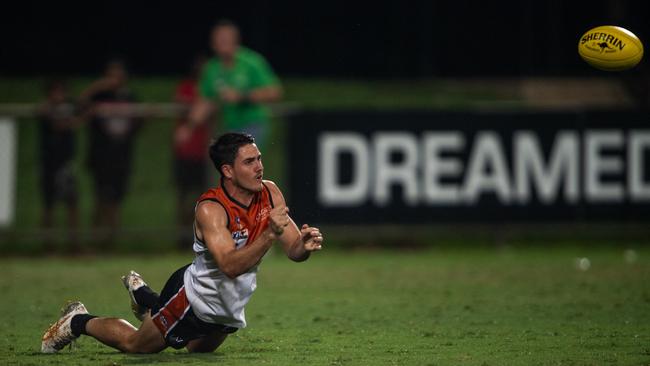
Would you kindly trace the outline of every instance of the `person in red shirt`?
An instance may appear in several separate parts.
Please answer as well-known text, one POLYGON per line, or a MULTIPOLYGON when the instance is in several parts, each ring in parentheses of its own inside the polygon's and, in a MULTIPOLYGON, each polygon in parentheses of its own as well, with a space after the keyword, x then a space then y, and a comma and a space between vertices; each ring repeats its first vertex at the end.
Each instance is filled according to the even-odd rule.
MULTIPOLYGON (((177 223, 180 228, 177 244, 179 249, 185 249, 192 243, 192 236, 188 234, 194 218, 192 200, 205 190, 207 182, 207 153, 210 136, 209 124, 203 124, 192 130, 188 139, 183 141, 173 141, 173 168, 177 199, 177 223)), ((200 72, 206 60, 205 56, 197 56, 192 65, 189 75, 178 84, 175 93, 175 102, 186 105, 188 110, 197 99, 198 95, 197 83, 200 72)), ((188 115, 186 111, 176 121, 175 131, 188 124, 188 115)))

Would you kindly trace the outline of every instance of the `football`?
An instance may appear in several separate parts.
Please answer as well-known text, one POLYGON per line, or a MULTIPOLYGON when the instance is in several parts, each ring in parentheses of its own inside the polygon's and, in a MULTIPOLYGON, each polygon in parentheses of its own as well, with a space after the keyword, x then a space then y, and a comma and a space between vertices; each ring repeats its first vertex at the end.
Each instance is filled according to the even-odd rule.
POLYGON ((619 71, 628 69, 633 67, 639 63, 643 56, 643 46, 640 40, 631 32, 621 27, 607 25, 593 28, 583 34, 578 43, 578 51, 580 55, 587 63, 596 68, 608 71, 619 71))

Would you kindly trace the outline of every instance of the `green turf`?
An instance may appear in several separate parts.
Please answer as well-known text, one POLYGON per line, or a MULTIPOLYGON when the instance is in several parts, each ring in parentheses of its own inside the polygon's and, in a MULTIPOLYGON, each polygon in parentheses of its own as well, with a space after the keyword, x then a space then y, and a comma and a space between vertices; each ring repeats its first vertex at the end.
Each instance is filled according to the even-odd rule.
POLYGON ((169 273, 189 260, 189 256, 87 258, 83 260, 58 258, 0 260, 4 274, 0 279, 3 299, 0 303, 3 325, 0 329, 0 365, 130 365, 134 364, 243 365, 260 364, 285 365, 649 365, 650 361, 650 257, 647 248, 638 249, 638 260, 631 264, 624 260, 622 248, 529 248, 512 247, 508 248, 442 249, 423 251, 385 251, 323 252, 306 263, 294 264, 276 253, 266 258, 259 274, 258 289, 247 309, 249 327, 232 336, 212 355, 191 355, 183 351, 168 350, 158 355, 122 355, 88 338, 81 339, 76 349, 55 355, 38 354, 41 332, 56 317, 58 308, 65 300, 80 298, 93 313, 116 315, 132 320, 126 294, 119 281, 119 275, 134 267, 156 288, 162 286, 169 273), (582 272, 575 267, 575 258, 587 256, 591 261, 591 269, 582 272))
MULTIPOLYGON (((498 81, 490 80, 470 82, 450 79, 386 80, 362 80, 295 78, 282 78, 284 90, 284 101, 294 103, 301 107, 311 109, 363 108, 379 109, 408 108, 459 108, 481 105, 487 102, 517 107, 522 105, 522 98, 517 88, 501 88, 498 81)), ((40 77, 5 77, 0 80, 0 102, 34 102, 41 99, 44 81, 48 78, 40 77)), ((169 102, 173 95, 175 85, 180 77, 133 77, 130 83, 132 87, 142 101, 151 102, 169 102)), ((94 80, 90 77, 70 77, 68 83, 73 94, 77 94, 94 80)))

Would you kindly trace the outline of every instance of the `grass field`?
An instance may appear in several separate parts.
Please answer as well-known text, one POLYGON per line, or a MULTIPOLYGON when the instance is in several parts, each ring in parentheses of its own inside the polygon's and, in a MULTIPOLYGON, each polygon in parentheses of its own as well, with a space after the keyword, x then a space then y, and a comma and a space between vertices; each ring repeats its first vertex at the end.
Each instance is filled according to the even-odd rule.
POLYGON ((267 256, 259 273, 258 289, 247 309, 249 327, 232 336, 214 354, 196 355, 170 350, 154 355, 123 355, 88 338, 81 339, 76 348, 53 355, 39 354, 40 337, 46 326, 55 319, 59 308, 65 300, 81 298, 92 313, 117 315, 133 321, 126 294, 118 277, 130 268, 137 269, 154 288, 160 288, 172 270, 190 261, 190 255, 172 255, 152 258, 141 256, 25 259, 19 258, 0 259, 4 274, 0 279, 3 299, 0 303, 3 325, 0 331, 0 365, 145 365, 149 364, 220 365, 525 365, 650 365, 650 263, 647 248, 636 248, 638 259, 625 261, 622 247, 514 247, 442 248, 421 251, 324 251, 306 263, 294 264, 277 253, 267 256), (575 268, 576 257, 589 257, 592 267, 585 272, 575 268))
MULTIPOLYGON (((60 306, 67 300, 80 298, 95 315, 117 315, 135 321, 129 310, 127 297, 118 278, 131 268, 138 270, 156 290, 161 288, 171 271, 192 260, 190 255, 171 254, 152 258, 136 253, 167 252, 174 246, 175 206, 171 167, 172 120, 152 120, 143 130, 137 141, 130 191, 123 208, 123 228, 132 232, 115 250, 121 256, 53 257, 25 258, 33 254, 43 254, 38 232, 41 203, 38 187, 37 129, 33 119, 20 121, 16 218, 14 226, 0 232, 0 266, 6 274, 0 278, 2 325, 0 329, 0 365, 144 365, 148 364, 229 365, 271 364, 282 365, 650 365, 650 263, 646 230, 626 238, 627 229, 603 223, 585 227, 548 224, 542 232, 537 225, 517 234, 500 226, 478 227, 411 228, 392 233, 390 228, 357 228, 341 227, 330 236, 330 249, 302 264, 294 264, 276 254, 269 256, 261 267, 258 290, 247 308, 249 327, 234 335, 213 355, 194 355, 172 350, 156 355, 124 355, 84 337, 75 348, 56 355, 40 355, 40 338, 45 327, 56 319, 60 306), (577 270, 574 259, 588 256, 593 267, 586 271, 577 270), (638 261, 624 261, 623 252, 628 246, 637 250, 638 261), (342 251, 350 243, 359 249, 342 251)), ((286 80, 286 100, 308 109, 367 108, 461 108, 499 101, 516 108, 520 103, 517 96, 476 87, 468 91, 451 82, 433 80, 420 82, 372 81, 286 80)), ((272 144, 265 153, 268 178, 281 182, 291 158, 284 155, 285 120, 275 118, 272 144)), ((0 102, 33 102, 40 99, 41 79, 18 78, 0 80, 0 102)), ((132 84, 144 102, 167 102, 172 97, 175 78, 137 78, 132 84)), ((82 228, 88 228, 92 206, 91 189, 85 166, 86 141, 84 129, 78 132, 79 142, 76 166, 80 177, 82 228)), ((77 77, 70 82, 75 94, 91 80, 77 77)))

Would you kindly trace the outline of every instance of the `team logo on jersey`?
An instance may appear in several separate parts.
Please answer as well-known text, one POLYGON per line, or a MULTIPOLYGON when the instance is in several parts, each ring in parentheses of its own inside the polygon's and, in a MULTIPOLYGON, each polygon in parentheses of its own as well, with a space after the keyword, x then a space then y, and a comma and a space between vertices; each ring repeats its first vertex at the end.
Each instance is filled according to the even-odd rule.
POLYGON ((232 236, 233 240, 238 241, 243 239, 247 239, 249 235, 248 231, 249 230, 245 228, 242 230, 236 231, 232 233, 232 236))
POLYGON ((269 206, 265 206, 259 211, 256 217, 256 222, 259 222, 265 219, 270 215, 271 209, 269 206))
POLYGON ((235 222, 237 226, 238 230, 232 232, 232 237, 235 242, 236 245, 236 249, 238 249, 245 245, 248 239, 249 235, 248 229, 243 226, 245 225, 242 225, 241 220, 239 216, 235 217, 235 222))
POLYGON ((180 344, 184 343, 184 339, 176 335, 171 335, 170 334, 169 339, 172 343, 178 344, 180 344))
POLYGON ((249 234, 248 229, 244 228, 243 230, 235 231, 232 233, 232 237, 235 243, 236 247, 236 249, 238 249, 245 245, 249 237, 249 234))

